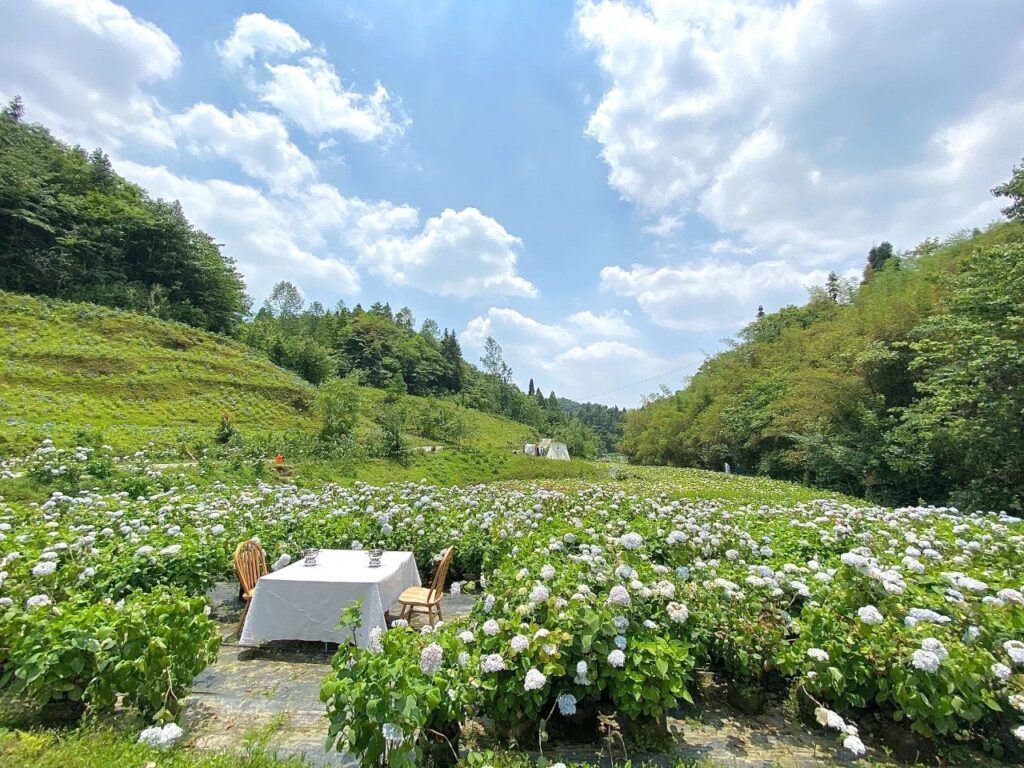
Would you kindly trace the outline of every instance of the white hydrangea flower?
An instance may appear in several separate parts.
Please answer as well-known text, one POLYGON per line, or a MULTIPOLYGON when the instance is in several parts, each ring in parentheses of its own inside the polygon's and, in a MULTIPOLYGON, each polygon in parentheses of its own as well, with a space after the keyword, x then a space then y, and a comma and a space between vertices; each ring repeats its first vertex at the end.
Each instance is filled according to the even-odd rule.
POLYGON ((919 649, 913 652, 912 663, 916 669, 929 673, 933 673, 937 672, 941 664, 941 659, 933 652, 923 649, 919 649))
POLYGON ((505 670, 506 668, 505 662, 503 658, 500 654, 490 654, 481 658, 481 670, 485 673, 491 673, 505 670))
POLYGON ((576 672, 574 678, 574 682, 578 685, 587 686, 590 682, 588 676, 588 664, 584 661, 579 661, 576 666, 576 672))
POLYGON ((878 609, 873 605, 866 605, 857 610, 858 619, 863 623, 869 625, 878 625, 884 622, 884 618, 878 609))
POLYGON ((865 746, 860 738, 855 734, 850 734, 845 737, 843 741, 844 748, 850 751, 854 755, 858 757, 864 755, 866 751, 865 746))
POLYGON ((494 619, 487 619, 482 626, 482 629, 485 634, 489 636, 496 636, 500 630, 499 623, 494 619))
POLYGON ((141 732, 139 737, 138 742, 157 748, 162 749, 168 748, 181 739, 184 733, 180 726, 174 723, 169 723, 163 726, 152 726, 145 729, 141 732))
POLYGON ((621 668, 625 666, 625 655, 621 649, 614 649, 608 654, 607 661, 612 667, 621 668))
POLYGON ((830 657, 828 653, 822 649, 818 648, 811 648, 807 650, 807 655, 813 660, 819 662, 828 662, 830 657))
POLYGON ((638 533, 629 532, 621 536, 618 541, 619 545, 628 550, 635 550, 644 546, 644 540, 638 533))
POLYGON ((371 628, 368 634, 368 638, 367 649, 372 653, 380 653, 383 649, 382 642, 383 628, 376 626, 371 628))
POLYGON ((50 575, 54 573, 57 569, 57 564, 53 561, 44 560, 37 563, 32 570, 32 575, 38 577, 50 575))
POLYGON ((1024 642, 1013 640, 1004 642, 1003 646, 1013 663, 1018 666, 1024 666, 1024 642))
POLYGON ((628 591, 623 585, 616 585, 611 588, 607 601, 608 605, 621 606, 630 606, 632 602, 628 591))
POLYGON ((543 688, 547 681, 547 677, 535 668, 530 668, 525 675, 524 686, 525 691, 531 691, 543 688))
POLYGON ((420 667, 424 674, 431 676, 437 673, 443 667, 443 649, 436 643, 432 643, 421 650, 420 667))

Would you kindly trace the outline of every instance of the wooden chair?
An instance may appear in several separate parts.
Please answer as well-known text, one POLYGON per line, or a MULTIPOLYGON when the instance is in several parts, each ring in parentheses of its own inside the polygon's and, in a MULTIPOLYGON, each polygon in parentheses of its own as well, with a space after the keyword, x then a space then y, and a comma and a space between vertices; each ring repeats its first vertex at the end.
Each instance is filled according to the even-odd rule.
POLYGON ((399 597, 399 602, 402 607, 401 618, 410 621, 414 611, 426 612, 429 623, 433 626, 437 620, 442 620, 441 603, 447 572, 455 549, 451 545, 442 555, 430 587, 412 587, 403 591, 399 597), (436 620, 434 616, 436 611, 436 620))
POLYGON ((240 598, 244 601, 244 605, 239 622, 238 631, 240 636, 254 590, 260 577, 268 573, 265 553, 261 545, 256 540, 248 540, 239 543, 234 552, 234 564, 240 585, 240 598))

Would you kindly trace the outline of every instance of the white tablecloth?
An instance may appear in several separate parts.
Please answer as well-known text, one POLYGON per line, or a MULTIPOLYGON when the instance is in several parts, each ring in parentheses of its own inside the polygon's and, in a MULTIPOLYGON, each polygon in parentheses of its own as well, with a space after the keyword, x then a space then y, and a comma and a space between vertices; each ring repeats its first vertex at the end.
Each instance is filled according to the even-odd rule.
POLYGON ((258 579, 240 638, 240 645, 250 646, 273 640, 299 640, 341 643, 351 641, 351 633, 339 631, 338 622, 342 611, 357 600, 362 599, 362 625, 356 635, 358 645, 365 648, 370 629, 376 626, 386 629, 384 613, 407 587, 420 586, 420 578, 412 552, 390 551, 383 553, 381 567, 369 568, 369 555, 364 551, 342 550, 320 550, 316 566, 305 566, 302 560, 258 579))

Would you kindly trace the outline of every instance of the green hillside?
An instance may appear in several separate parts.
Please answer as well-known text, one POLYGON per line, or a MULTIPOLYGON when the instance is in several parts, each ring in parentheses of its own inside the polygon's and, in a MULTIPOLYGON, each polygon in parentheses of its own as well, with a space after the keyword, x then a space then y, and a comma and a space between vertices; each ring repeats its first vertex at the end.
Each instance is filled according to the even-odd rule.
MULTIPOLYGON (((79 429, 102 429, 104 440, 120 451, 136 450, 151 444, 169 446, 181 440, 210 438, 224 411, 229 412, 237 429, 247 435, 294 431, 313 434, 319 427, 314 387, 273 364, 246 345, 188 326, 111 308, 0 292, 0 355, 3 359, 0 381, 0 445, 5 456, 23 454, 48 437, 60 442, 72 441, 79 429)), ((467 423, 463 448, 509 451, 533 435, 526 425, 451 404, 467 423)), ((368 431, 386 393, 380 389, 360 388, 360 432, 368 431)), ((423 406, 429 399, 404 395, 410 411, 423 406)), ((412 445, 434 442, 409 434, 412 445)))

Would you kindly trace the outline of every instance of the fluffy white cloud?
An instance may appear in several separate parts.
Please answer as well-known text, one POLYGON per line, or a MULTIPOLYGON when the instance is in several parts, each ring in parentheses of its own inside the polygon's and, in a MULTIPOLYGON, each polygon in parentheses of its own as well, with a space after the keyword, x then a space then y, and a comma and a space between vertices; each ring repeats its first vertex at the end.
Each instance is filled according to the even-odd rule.
POLYGON ((145 85, 172 77, 180 66, 180 50, 162 30, 109 0, 24 0, 0 4, 0 70, 4 100, 19 93, 25 100, 29 118, 42 122, 60 135, 72 135, 85 144, 116 148, 128 141, 140 141, 151 145, 173 146, 174 140, 163 111, 156 99, 144 91, 145 85))
POLYGON ((363 93, 346 86, 322 50, 312 51, 312 44, 288 24, 259 12, 238 17, 232 35, 217 45, 218 51, 229 72, 244 70, 246 85, 254 91, 263 103, 273 107, 309 134, 317 135, 342 132, 361 142, 392 139, 402 134, 411 121, 384 85, 377 81, 371 93, 363 93), (295 60, 296 54, 306 54, 295 60))
MULTIPOLYGON (((468 359, 481 352, 488 335, 497 340, 520 385, 525 387, 530 378, 545 392, 554 389, 557 394, 575 399, 591 399, 609 404, 635 401, 664 381, 677 388, 682 380, 683 369, 691 373, 699 364, 701 355, 665 358, 623 341, 605 338, 587 341, 583 337, 593 337, 599 325, 579 318, 620 318, 629 314, 609 312, 598 315, 588 310, 572 314, 564 322, 546 323, 510 308, 491 307, 486 313, 470 320, 459 337, 468 359)), ((622 329, 613 325, 613 332, 622 329)))
POLYGON ((272 56, 296 54, 311 49, 311 43, 303 37, 291 26, 279 20, 269 18, 264 13, 249 13, 239 17, 229 38, 219 43, 216 47, 221 58, 228 67, 234 69, 240 68, 259 53, 272 56))
POLYGON ((782 261, 765 261, 749 264, 710 259, 698 264, 655 268, 637 265, 627 269, 616 266, 606 267, 601 272, 601 287, 618 295, 635 299, 647 315, 658 325, 679 330, 700 331, 719 329, 734 329, 752 320, 759 304, 772 307, 806 298, 806 289, 824 282, 828 273, 821 270, 802 271, 782 261))
POLYGON ((340 131, 361 142, 392 138, 401 134, 411 122, 381 83, 377 82, 372 93, 363 94, 346 87, 329 62, 318 56, 307 56, 295 64, 267 64, 268 79, 255 87, 263 103, 271 105, 310 134, 317 135, 340 131))
POLYGON ((518 346, 525 345, 528 350, 538 345, 560 348, 572 344, 575 338, 573 333, 558 325, 543 323, 510 308, 491 307, 486 315, 477 317, 471 320, 460 337, 464 343, 475 348, 482 348, 487 336, 504 338, 504 343, 518 346))
POLYGON ((611 82, 588 122, 588 134, 600 143, 611 185, 654 221, 649 232, 668 235, 681 218, 696 212, 762 255, 804 263, 858 259, 873 242, 887 238, 906 248, 927 236, 944 234, 962 224, 983 224, 998 212, 987 190, 1007 177, 1020 152, 1019 137, 1024 129, 1024 21, 1017 0, 997 0, 984 4, 909 0, 900 3, 835 0, 793 0, 783 3, 737 1, 650 0, 646 3, 584 2, 577 9, 577 28, 611 82))
POLYGON ((421 231, 411 236, 388 237, 367 245, 361 255, 361 263, 395 283, 412 285, 441 294, 464 298, 481 295, 536 296, 538 292, 535 286, 517 273, 516 265, 522 241, 508 232, 500 223, 474 208, 459 210, 445 209, 440 215, 428 219, 421 231))
POLYGON ((626 338, 636 336, 636 330, 629 324, 630 312, 626 310, 620 311, 610 310, 597 314, 590 310, 585 310, 570 315, 566 318, 569 322, 582 331, 589 334, 604 337, 626 338))
POLYGON ((284 124, 277 116, 259 112, 233 112, 230 116, 211 104, 199 103, 183 113, 172 118, 172 123, 186 149, 199 156, 208 155, 235 161, 247 175, 268 183, 274 191, 289 191, 315 178, 316 172, 312 161, 291 142, 284 124))
POLYGON ((190 221, 224 244, 224 252, 235 259, 246 277, 250 293, 256 296, 266 295, 277 280, 288 278, 299 284, 316 285, 318 291, 351 296, 359 289, 359 275, 350 263, 323 248, 325 232, 314 224, 307 215, 307 206, 317 202, 315 196, 298 199, 284 199, 266 195, 254 187, 221 180, 196 180, 179 176, 165 167, 148 166, 125 160, 117 160, 115 164, 116 170, 147 189, 155 197, 179 200, 190 221))
POLYGON ((114 167, 158 197, 180 200, 189 219, 224 245, 225 253, 237 260, 254 295, 264 295, 275 281, 287 277, 321 295, 335 293, 353 296, 360 286, 358 265, 396 284, 409 285, 423 291, 461 298, 500 295, 534 295, 537 289, 514 271, 519 241, 494 220, 471 208, 458 212, 447 210, 420 228, 418 210, 409 206, 344 196, 335 186, 322 182, 301 186, 284 194, 268 193, 251 186, 220 180, 188 179, 167 169, 118 159, 114 167))

